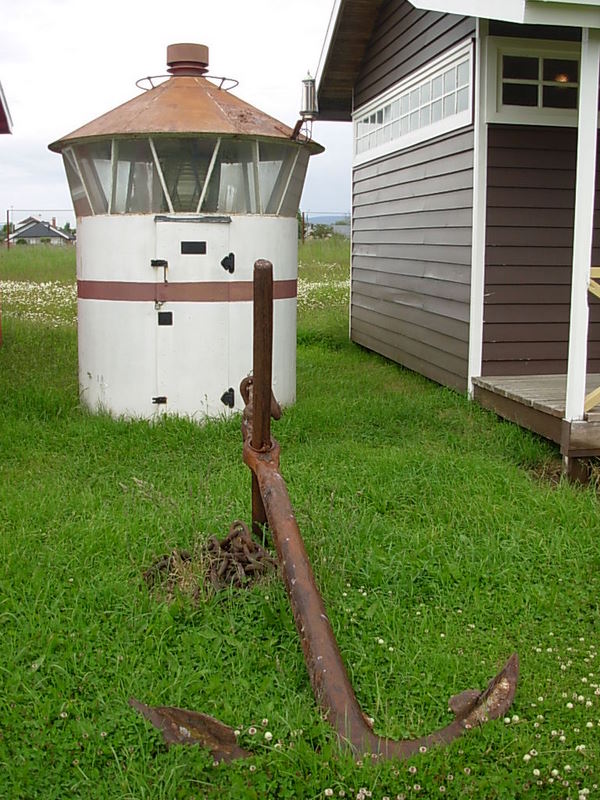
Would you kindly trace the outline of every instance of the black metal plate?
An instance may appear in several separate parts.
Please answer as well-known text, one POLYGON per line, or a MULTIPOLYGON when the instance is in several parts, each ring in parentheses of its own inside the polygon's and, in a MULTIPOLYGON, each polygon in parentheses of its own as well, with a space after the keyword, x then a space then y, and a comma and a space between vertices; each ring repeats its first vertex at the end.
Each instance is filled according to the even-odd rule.
POLYGON ((206 254, 207 250, 207 245, 206 241, 181 241, 181 254, 187 254, 202 255, 206 254))

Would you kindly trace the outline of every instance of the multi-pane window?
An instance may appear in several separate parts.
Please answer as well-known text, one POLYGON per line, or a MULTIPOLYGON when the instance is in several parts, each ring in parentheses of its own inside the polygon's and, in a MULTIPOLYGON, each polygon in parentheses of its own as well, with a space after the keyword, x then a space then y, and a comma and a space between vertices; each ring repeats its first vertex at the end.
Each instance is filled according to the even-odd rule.
POLYGON ((490 37, 488 41, 487 80, 487 121, 560 126, 576 126, 579 90, 580 52, 579 43, 490 37))
POLYGON ((577 109, 579 73, 579 64, 577 59, 502 54, 501 101, 502 105, 544 108, 577 109))
POLYGON ((354 116, 355 128, 355 156, 360 160, 376 157, 390 151, 399 149, 467 124, 471 121, 471 47, 470 43, 437 60, 400 83, 383 97, 363 109, 359 109, 354 116))

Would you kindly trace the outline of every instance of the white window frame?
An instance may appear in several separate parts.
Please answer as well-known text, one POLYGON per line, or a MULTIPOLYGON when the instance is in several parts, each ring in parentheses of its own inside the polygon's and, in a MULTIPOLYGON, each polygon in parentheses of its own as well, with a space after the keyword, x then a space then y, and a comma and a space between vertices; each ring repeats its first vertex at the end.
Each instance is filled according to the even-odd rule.
POLYGON ((474 42, 470 39, 463 42, 432 61, 368 103, 356 109, 353 114, 353 135, 354 167, 472 124, 473 118, 473 56, 474 42), (400 135, 396 138, 358 153, 357 149, 358 139, 357 132, 359 123, 366 116, 376 113, 400 98, 444 73, 448 68, 465 60, 466 57, 468 63, 467 108, 442 119, 400 135))
MULTIPOLYGON (((576 60, 579 64, 579 75, 581 79, 581 50, 579 42, 561 42, 549 40, 523 39, 507 37, 488 37, 487 80, 487 98, 486 121, 490 123, 502 123, 570 127, 576 127, 578 123, 578 109, 562 109, 543 107, 502 105, 502 59, 503 55, 576 60)), ((538 86, 544 86, 543 82, 538 82, 538 86)))

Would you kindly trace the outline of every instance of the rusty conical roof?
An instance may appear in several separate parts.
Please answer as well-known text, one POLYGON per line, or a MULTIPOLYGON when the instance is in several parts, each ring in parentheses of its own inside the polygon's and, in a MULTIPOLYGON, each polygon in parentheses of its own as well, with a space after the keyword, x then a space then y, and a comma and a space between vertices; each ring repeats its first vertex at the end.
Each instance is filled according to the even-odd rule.
MULTIPOLYGON (((206 64, 199 61, 197 70, 189 59, 189 50, 183 50, 186 61, 170 62, 173 77, 99 117, 49 145, 50 150, 59 152, 68 145, 87 140, 114 136, 124 138, 146 135, 164 134, 169 135, 200 134, 257 136, 289 141, 293 133, 292 129, 225 90, 219 88, 203 76, 206 64)), ((299 139, 315 153, 321 152, 323 148, 315 142, 299 139)), ((170 45, 170 55, 173 48, 191 48, 199 45, 170 45)))

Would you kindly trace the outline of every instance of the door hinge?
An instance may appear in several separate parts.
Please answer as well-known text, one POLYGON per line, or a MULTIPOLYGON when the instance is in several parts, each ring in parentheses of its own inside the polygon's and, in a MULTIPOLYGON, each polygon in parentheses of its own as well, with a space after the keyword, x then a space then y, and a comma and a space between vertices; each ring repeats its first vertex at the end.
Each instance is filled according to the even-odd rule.
POLYGON ((153 397, 152 398, 152 403, 155 404, 166 404, 167 402, 167 396, 155 396, 153 397))
POLYGON ((231 274, 233 274, 235 266, 235 256, 233 252, 231 252, 221 260, 221 266, 231 274))
POLYGON ((224 392, 220 399, 222 403, 230 408, 233 408, 235 403, 235 394, 234 390, 231 386, 229 389, 224 392))

